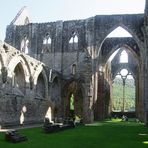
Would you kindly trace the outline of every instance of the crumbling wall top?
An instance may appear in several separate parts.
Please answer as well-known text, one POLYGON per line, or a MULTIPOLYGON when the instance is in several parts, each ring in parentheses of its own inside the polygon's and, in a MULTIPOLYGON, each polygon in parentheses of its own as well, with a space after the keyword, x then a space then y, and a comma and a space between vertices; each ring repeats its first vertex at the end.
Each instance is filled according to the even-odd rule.
POLYGON ((26 25, 30 23, 30 19, 27 8, 25 5, 17 14, 15 18, 14 18, 10 24, 11 25, 26 25))

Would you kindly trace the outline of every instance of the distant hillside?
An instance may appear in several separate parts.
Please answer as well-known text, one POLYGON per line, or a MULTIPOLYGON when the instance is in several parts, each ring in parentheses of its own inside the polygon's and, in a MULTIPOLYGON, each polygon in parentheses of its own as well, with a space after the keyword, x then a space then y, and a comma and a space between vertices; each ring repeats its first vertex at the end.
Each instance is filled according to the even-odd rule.
MULTIPOLYGON (((113 110, 121 110, 121 109, 123 105, 123 83, 121 78, 117 78, 114 80, 113 87, 113 91, 112 95, 113 101, 113 110)), ((126 79, 125 90, 125 109, 128 110, 133 110, 131 109, 135 108, 135 87, 134 80, 132 79, 126 79)))

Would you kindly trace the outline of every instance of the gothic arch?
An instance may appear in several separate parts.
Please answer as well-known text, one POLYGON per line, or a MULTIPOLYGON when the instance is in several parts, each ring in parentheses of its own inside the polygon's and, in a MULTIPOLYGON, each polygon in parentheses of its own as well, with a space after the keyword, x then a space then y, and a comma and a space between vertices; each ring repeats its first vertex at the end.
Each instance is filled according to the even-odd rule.
MULTIPOLYGON (((116 29, 116 28, 121 27, 125 30, 132 35, 133 38, 136 42, 140 50, 141 48, 140 47, 144 46, 142 45, 140 40, 135 32, 134 32, 128 27, 122 23, 117 23, 117 24, 111 27, 107 30, 106 31, 103 37, 102 38, 101 44, 99 48, 97 54, 98 52, 97 56, 99 57, 99 56, 101 49, 101 48, 103 44, 106 39, 106 38, 110 33, 116 29)), ((141 55, 141 50, 140 53, 141 55)))
POLYGON ((43 65, 39 64, 41 65, 38 65, 38 66, 34 72, 33 77, 34 81, 34 85, 38 84, 37 83, 37 80, 39 75, 43 70, 43 65))
POLYGON ((43 35, 42 40, 42 49, 41 53, 47 53, 52 52, 52 46, 53 42, 52 44, 52 38, 50 33, 48 32, 47 32, 43 35))
POLYGON ((24 25, 26 25, 30 23, 29 19, 26 15, 26 17, 24 21, 24 25))
POLYGON ((129 71, 135 80, 136 78, 136 77, 134 73, 130 67, 123 67, 119 66, 119 68, 118 66, 115 72, 115 74, 114 74, 112 79, 114 79, 118 73, 119 72, 123 69, 127 69, 128 71, 128 73, 129 71))
POLYGON ((107 30, 106 33, 105 38, 113 31, 117 28, 120 27, 127 31, 128 33, 132 35, 132 36, 136 42, 139 42, 138 36, 136 35, 137 34, 133 32, 130 28, 123 24, 118 24, 114 26, 107 30))
POLYGON ((74 50, 78 50, 79 42, 79 36, 77 32, 78 31, 72 31, 70 35, 69 34, 68 46, 69 50, 73 51, 74 50))
POLYGON ((13 88, 17 89, 17 90, 21 91, 21 93, 25 94, 26 83, 25 82, 25 76, 23 67, 20 61, 15 67, 13 72, 12 83, 13 88))
POLYGON ((104 62, 102 63, 106 63, 110 56, 118 49, 123 47, 123 49, 124 47, 126 51, 128 51, 133 54, 134 58, 138 61, 138 66, 139 64, 139 62, 140 58, 131 47, 126 44, 118 44, 117 46, 113 47, 107 55, 103 60, 104 62))
POLYGON ((15 56, 9 61, 8 62, 8 67, 7 65, 8 69, 8 76, 11 77, 12 77, 12 75, 17 64, 20 63, 22 66, 24 71, 25 79, 26 82, 29 83, 30 71, 30 70, 27 60, 25 59, 26 58, 21 55, 17 55, 19 56, 15 56))
POLYGON ((51 34, 48 32, 46 32, 43 37, 43 44, 51 44, 51 34))
POLYGON ((70 38, 75 36, 79 37, 79 33, 77 29, 71 28, 71 29, 68 33, 68 40, 72 39, 70 38))
POLYGON ((45 90, 47 90, 43 88, 45 88, 45 81, 42 73, 40 73, 37 80, 36 88, 36 92, 35 93, 41 98, 45 99, 45 90))
MULTIPOLYGON (((69 41, 73 38, 77 37, 79 40, 79 36, 78 31, 72 31, 71 33, 70 31, 69 37, 69 41)), ((78 43, 78 40, 77 41, 78 43)), ((75 42, 76 44, 76 41, 75 42)))
POLYGON ((60 101, 61 98, 60 87, 59 79, 58 76, 55 76, 53 79, 52 83, 51 84, 50 93, 52 102, 56 103, 55 104, 55 105, 60 103, 61 99, 60 101))
POLYGON ((34 85, 37 86, 37 84, 39 76, 43 75, 42 76, 44 82, 45 94, 45 98, 48 98, 48 81, 46 73, 43 67, 43 65, 39 65, 35 72, 33 76, 34 81, 34 85))
POLYGON ((20 50, 26 54, 30 53, 29 52, 29 40, 27 35, 24 35, 22 39, 21 40, 20 46, 20 50))
POLYGON ((75 105, 74 104, 75 108, 75 115, 80 115, 82 118, 84 114, 84 101, 85 91, 83 85, 76 80, 70 80, 63 86, 62 91, 63 94, 62 95, 63 111, 65 117, 70 116, 70 98, 72 94, 74 95, 75 105))

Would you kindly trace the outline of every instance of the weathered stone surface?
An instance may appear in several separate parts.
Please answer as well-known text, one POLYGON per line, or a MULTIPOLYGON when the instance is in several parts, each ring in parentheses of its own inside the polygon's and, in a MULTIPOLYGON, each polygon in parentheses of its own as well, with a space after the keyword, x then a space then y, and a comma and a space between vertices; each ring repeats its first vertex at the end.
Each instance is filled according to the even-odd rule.
POLYGON ((7 28, 6 33, 5 43, 0 42, 0 75, 0 82, 2 85, 0 92, 0 100, 2 105, 0 109, 0 124, 11 123, 19 123, 20 112, 24 105, 28 110, 24 113, 25 118, 24 123, 43 121, 47 111, 50 119, 51 120, 55 118, 62 118, 70 115, 70 111, 69 107, 71 94, 74 94, 75 98, 75 113, 81 117, 85 123, 89 123, 99 119, 103 119, 110 113, 112 104, 110 95, 112 88, 112 80, 121 68, 129 68, 135 79, 136 91, 136 109, 137 117, 148 123, 147 113, 148 107, 148 90, 147 92, 148 84, 147 82, 148 78, 148 64, 147 60, 148 54, 147 50, 148 46, 148 35, 147 22, 148 15, 146 9, 144 14, 116 15, 97 15, 97 16, 82 20, 60 21, 45 23, 31 23, 26 12, 26 8, 23 8, 7 28), (117 53, 117 54, 112 62, 108 62, 108 60, 111 55, 118 48, 123 48, 128 51, 129 59, 129 64, 119 64, 119 56, 121 51, 117 53), (106 38, 108 34, 119 26, 122 27, 132 35, 132 38, 106 38))

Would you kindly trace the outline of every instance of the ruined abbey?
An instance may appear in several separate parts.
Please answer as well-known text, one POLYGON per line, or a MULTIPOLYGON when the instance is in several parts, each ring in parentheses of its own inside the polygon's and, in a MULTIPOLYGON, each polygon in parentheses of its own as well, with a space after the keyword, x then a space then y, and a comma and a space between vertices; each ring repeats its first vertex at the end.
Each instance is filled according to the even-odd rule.
POLYGON ((124 68, 128 69, 129 73, 134 77, 135 83, 135 106, 136 118, 144 122, 148 127, 148 0, 146 1, 144 14, 110 15, 98 15, 86 19, 80 20, 59 21, 44 23, 31 23, 27 11, 26 7, 22 8, 13 20, 7 27, 6 32, 5 42, 0 42, 0 116, 0 126, 41 123, 46 116, 51 120, 68 117, 71 113, 70 106, 70 99, 72 94, 74 97, 74 114, 82 118, 84 123, 91 123, 108 117, 112 110, 112 84, 115 77, 120 70, 124 68), (119 26, 123 28, 133 36, 131 37, 107 38, 108 35, 119 26), (119 57, 124 49, 128 55, 128 63, 119 63, 119 57), (109 60, 110 56, 117 50, 119 50, 112 61, 109 60))

